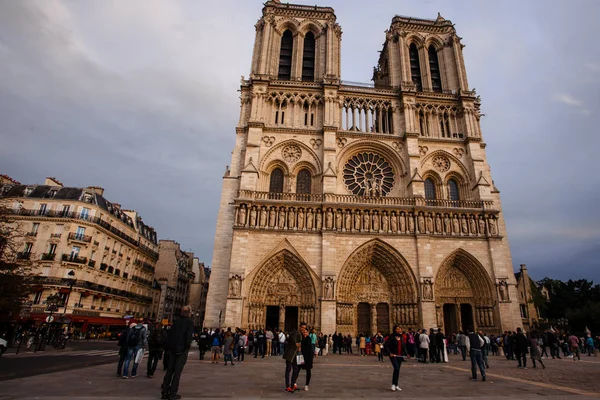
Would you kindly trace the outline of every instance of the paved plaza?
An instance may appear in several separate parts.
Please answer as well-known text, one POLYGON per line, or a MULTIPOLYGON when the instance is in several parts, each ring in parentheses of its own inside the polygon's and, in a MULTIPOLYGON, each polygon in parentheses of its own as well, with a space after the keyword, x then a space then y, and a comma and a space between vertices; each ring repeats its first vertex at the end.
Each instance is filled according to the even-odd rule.
MULTIPOLYGON (((579 362, 568 359, 546 360, 547 369, 517 369, 515 361, 508 361, 503 357, 491 357, 487 382, 469 381, 469 361, 463 362, 459 356, 451 356, 449 363, 423 365, 413 360, 408 361, 402 365, 400 384, 402 392, 391 392, 391 367, 389 361, 378 363, 375 356, 364 357, 344 355, 330 355, 316 360, 309 392, 299 391, 293 394, 285 393, 283 381, 284 361, 279 357, 255 358, 247 357, 245 362, 233 366, 215 365, 208 361, 199 361, 197 351, 190 351, 190 356, 182 377, 180 392, 183 398, 220 398, 224 397, 269 398, 297 397, 304 398, 388 398, 399 397, 428 399, 479 398, 493 399, 510 397, 518 399, 526 399, 550 396, 555 399, 571 398, 584 396, 600 398, 600 358, 586 357, 579 362)), ((124 380, 116 377, 116 358, 115 363, 4 381, 0 383, 0 399, 73 398, 114 399, 123 398, 158 399, 163 372, 158 372, 154 378, 147 378, 142 367, 139 376, 135 379, 124 380)), ((304 372, 301 373, 298 383, 302 389, 304 385, 304 372)))

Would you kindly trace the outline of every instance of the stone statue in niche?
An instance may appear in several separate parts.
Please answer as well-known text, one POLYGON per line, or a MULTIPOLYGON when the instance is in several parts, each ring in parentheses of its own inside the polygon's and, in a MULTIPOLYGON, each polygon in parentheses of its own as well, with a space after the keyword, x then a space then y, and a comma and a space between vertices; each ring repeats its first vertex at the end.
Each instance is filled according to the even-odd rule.
POLYGON ((356 230, 360 230, 361 228, 361 219, 360 212, 356 211, 354 215, 354 229, 356 230))
POLYGON ((313 213, 312 208, 308 210, 307 215, 307 223, 306 223, 308 231, 313 229, 313 221, 314 217, 313 213))
POLYGON ((238 275, 234 275, 236 276, 231 277, 229 281, 229 293, 230 297, 240 297, 241 295, 241 277, 238 275))
POLYGON ((300 230, 304 229, 305 221, 304 222, 305 216, 304 211, 301 207, 298 211, 298 223, 297 221, 298 230, 300 230))
POLYGON ((444 219, 444 229, 446 234, 451 234, 452 232, 451 222, 448 214, 445 214, 444 219))
POLYGON ((342 230, 343 226, 343 218, 341 210, 338 209, 336 213, 336 229, 340 231, 342 230))
POLYGON ((408 224, 408 228, 410 233, 414 233, 415 231, 414 214, 411 212, 407 214, 408 224))
POLYGON ((471 215, 469 219, 469 223, 470 233, 473 235, 477 235, 477 229, 475 220, 473 215, 471 215))
POLYGON ((425 279, 422 284, 423 298, 423 300, 433 300, 433 287, 431 279, 425 279))
POLYGON ((478 220, 479 230, 479 234, 481 235, 485 235, 485 220, 480 216, 478 220))
POLYGON ((352 216, 350 210, 346 210, 345 213, 345 229, 347 230, 351 230, 352 228, 352 216))
POLYGON ((333 214, 331 210, 332 209, 327 209, 326 216, 326 228, 327 230, 331 230, 333 227, 333 214))
POLYGON ((271 227, 275 227, 276 223, 276 212, 274 207, 271 207, 269 214, 269 226, 271 227))
POLYGON ((284 229, 285 227, 285 210, 282 206, 279 211, 278 218, 278 225, 279 229, 284 229))
POLYGON ((368 211, 365 211, 363 215, 363 229, 365 230, 369 230, 370 226, 370 216, 368 211))
POLYGON ((389 230, 389 223, 388 216, 387 212, 384 212, 382 216, 382 230, 387 233, 389 230))
POLYGON ((316 220, 316 228, 317 230, 321 230, 322 226, 322 214, 320 209, 317 209, 315 218, 316 220))
POLYGON ((419 213, 418 218, 418 227, 419 233, 425 233, 425 222, 424 217, 422 213, 419 213))
POLYGON ((438 327, 444 326, 443 325, 443 312, 441 307, 436 307, 436 315, 437 323, 438 327))
POLYGON ((377 211, 374 211, 373 216, 373 224, 372 222, 373 231, 378 232, 379 230, 379 215, 377 211))
POLYGON ((468 235, 468 227, 467 223, 466 216, 463 215, 461 219, 461 223, 462 233, 464 235, 468 235))
POLYGON ((436 233, 442 233, 442 221, 440 215, 438 214, 435 219, 435 229, 436 233))
POLYGON ((240 207, 238 219, 238 224, 243 226, 246 222, 246 208, 247 207, 244 206, 240 207))
POLYGON ((456 215, 455 214, 452 221, 453 227, 453 233, 458 234, 460 233, 460 229, 459 225, 458 216, 456 215))
POLYGON ((325 279, 324 286, 324 299, 329 300, 333 299, 334 295, 334 282, 332 277, 329 277, 325 279))
POLYGON ((294 229, 295 225, 295 211, 293 207, 289 209, 288 214, 288 229, 294 229))
POLYGON ((266 207, 262 207, 260 213, 259 227, 265 227, 267 222, 267 214, 266 207))
MULTIPOLYGON (((392 232, 396 232, 397 231, 398 223, 398 218, 395 212, 392 212, 390 219, 391 230, 392 232)), ((401 213, 399 217, 400 219, 400 226, 402 226, 402 217, 401 213)))
POLYGON ((508 285, 506 281, 505 280, 501 280, 498 284, 498 288, 500 301, 507 301, 509 300, 508 293, 508 285))
POLYGON ((490 233, 492 236, 496 236, 498 233, 497 229, 496 220, 494 217, 490 217, 489 222, 490 233))
POLYGON ((432 214, 428 214, 427 216, 426 223, 427 228, 427 232, 432 233, 433 233, 434 229, 433 223, 433 219, 431 215, 432 214))
POLYGON ((257 214, 256 207, 253 206, 250 213, 250 225, 251 227, 255 227, 256 226, 257 218, 257 214))

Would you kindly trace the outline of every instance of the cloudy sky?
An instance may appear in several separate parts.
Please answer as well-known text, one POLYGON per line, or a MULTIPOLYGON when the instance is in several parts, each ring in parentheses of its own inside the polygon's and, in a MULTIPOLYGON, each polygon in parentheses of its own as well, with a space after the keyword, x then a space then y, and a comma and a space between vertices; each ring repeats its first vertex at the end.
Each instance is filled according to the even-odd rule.
MULTIPOLYGON (((161 239, 175 239, 210 265, 222 177, 233 147, 239 108, 238 88, 241 75, 248 76, 255 28, 263 3, 254 0, 202 1, 160 1, 138 0, 114 1, 0 0, 0 171, 24 183, 43 183, 45 176, 55 176, 68 186, 103 186, 108 199, 140 212, 145 222, 155 227, 161 239)), ((435 18, 438 12, 454 22, 463 42, 469 83, 483 97, 483 131, 494 179, 501 193, 515 267, 525 262, 534 278, 549 276, 557 278, 584 277, 600 280, 600 177, 597 156, 600 145, 600 45, 594 29, 600 5, 596 0, 542 1, 382 1, 333 0, 320 4, 333 6, 343 31, 342 79, 368 83, 384 39, 384 32, 395 14, 435 18)))

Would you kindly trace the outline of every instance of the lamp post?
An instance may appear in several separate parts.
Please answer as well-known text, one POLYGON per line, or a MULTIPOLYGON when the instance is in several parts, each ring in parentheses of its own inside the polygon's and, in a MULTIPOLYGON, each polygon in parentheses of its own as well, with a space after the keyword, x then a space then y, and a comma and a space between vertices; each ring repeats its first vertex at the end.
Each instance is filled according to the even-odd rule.
MULTIPOLYGON (((71 292, 73 287, 76 282, 75 275, 75 273, 72 269, 68 274, 69 278, 67 278, 67 280, 69 284, 69 291, 67 294, 66 300, 65 301, 63 314, 63 318, 65 317, 71 292)), ((68 325, 67 332, 70 333, 71 322, 72 318, 69 321, 68 325)))
POLYGON ((47 316, 46 322, 49 324, 44 331, 43 335, 42 335, 38 344, 35 348, 34 353, 38 350, 44 350, 47 332, 48 332, 53 321, 53 313, 59 310, 59 306, 61 303, 61 297, 58 293, 54 293, 56 294, 49 295, 46 300, 46 312, 50 312, 49 318, 47 316))

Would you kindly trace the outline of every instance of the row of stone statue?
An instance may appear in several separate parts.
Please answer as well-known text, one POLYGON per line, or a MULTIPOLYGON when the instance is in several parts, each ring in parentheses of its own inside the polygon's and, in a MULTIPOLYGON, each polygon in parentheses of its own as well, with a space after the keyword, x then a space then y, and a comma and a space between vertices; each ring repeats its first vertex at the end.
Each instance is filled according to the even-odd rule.
POLYGON ((418 319, 419 313, 416 305, 394 305, 392 311, 392 315, 393 319, 397 324, 404 325, 413 325, 418 323, 418 319))
POLYGON ((473 214, 456 212, 449 213, 366 210, 347 210, 327 208, 324 213, 320 208, 261 206, 242 204, 237 209, 236 225, 240 227, 282 229, 306 231, 334 230, 344 232, 410 233, 455 235, 470 236, 495 236, 499 234, 496 215, 473 214))
POLYGON ((484 308, 476 308, 476 317, 477 325, 481 327, 487 327, 494 326, 493 309, 494 308, 488 307, 484 308))

